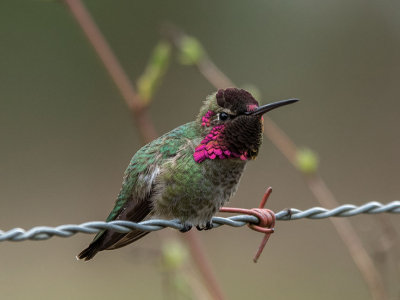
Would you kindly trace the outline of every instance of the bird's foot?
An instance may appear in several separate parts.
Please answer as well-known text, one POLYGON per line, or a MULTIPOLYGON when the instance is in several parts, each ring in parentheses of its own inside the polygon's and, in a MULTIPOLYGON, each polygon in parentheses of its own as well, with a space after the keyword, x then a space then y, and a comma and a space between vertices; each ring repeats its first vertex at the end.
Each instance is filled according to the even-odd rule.
POLYGON ((185 233, 183 232, 188 232, 190 229, 191 231, 192 225, 185 223, 184 222, 183 227, 184 228, 180 229, 180 232, 185 233))
POLYGON ((197 230, 200 231, 205 230, 209 230, 213 228, 213 223, 210 221, 208 221, 205 226, 201 227, 200 225, 196 225, 197 230))
POLYGON ((209 230, 213 228, 213 223, 210 221, 209 221, 206 223, 205 230, 209 230))

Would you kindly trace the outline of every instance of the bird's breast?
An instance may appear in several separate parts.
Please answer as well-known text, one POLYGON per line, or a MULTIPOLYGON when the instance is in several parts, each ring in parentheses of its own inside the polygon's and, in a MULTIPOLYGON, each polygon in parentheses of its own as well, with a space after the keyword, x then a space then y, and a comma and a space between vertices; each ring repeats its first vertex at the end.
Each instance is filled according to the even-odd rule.
POLYGON ((186 155, 164 167, 160 175, 160 179, 156 188, 159 192, 154 198, 154 208, 157 215, 173 218, 178 218, 184 221, 189 220, 194 223, 199 223, 201 220, 207 222, 218 210, 236 191, 245 165, 245 161, 237 160, 207 160, 200 164, 195 162, 191 155, 186 155))

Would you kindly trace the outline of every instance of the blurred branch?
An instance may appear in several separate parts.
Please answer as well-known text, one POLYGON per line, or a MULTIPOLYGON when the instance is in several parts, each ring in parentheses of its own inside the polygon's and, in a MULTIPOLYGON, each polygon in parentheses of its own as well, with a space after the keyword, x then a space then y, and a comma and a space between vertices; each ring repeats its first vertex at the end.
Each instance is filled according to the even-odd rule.
POLYGON ((164 280, 164 289, 163 298, 167 300, 172 299, 191 299, 194 294, 197 299, 210 299, 210 297, 198 281, 195 275, 191 271, 187 264, 188 256, 187 249, 175 238, 164 243, 162 247, 161 264, 164 280))
MULTIPOLYGON (((385 265, 392 267, 394 273, 392 277, 394 282, 400 282, 400 235, 396 230, 390 219, 379 216, 378 221, 383 229, 380 235, 377 244, 374 240, 373 246, 375 247, 375 257, 378 262, 383 270, 385 265), (390 259, 392 259, 392 264, 390 259)), ((395 285, 393 289, 391 294, 393 299, 400 295, 400 285, 395 285)), ((391 270, 386 269, 387 273, 391 270)))
MULTIPOLYGON (((359 269, 369 287, 372 298, 378 300, 387 299, 386 293, 382 278, 371 257, 364 247, 360 238, 356 232, 350 221, 346 220, 331 219, 331 220, 339 235, 345 244, 347 246, 353 260, 359 269)), ((321 204, 330 207, 336 206, 338 203, 333 194, 319 175, 316 174, 305 178, 311 191, 321 204)))
POLYGON ((108 73, 111 77, 129 108, 138 129, 142 138, 145 143, 149 142, 157 137, 156 131, 153 124, 150 119, 144 102, 136 93, 130 80, 117 59, 107 42, 105 38, 84 6, 81 0, 64 0, 72 14, 102 62, 108 73))
POLYGON ((202 75, 216 88, 223 88, 236 86, 222 71, 221 72, 211 59, 209 59, 206 52, 199 41, 193 37, 189 36, 185 34, 172 24, 167 23, 162 29, 162 34, 168 38, 179 51, 179 61, 183 64, 188 66, 192 65, 196 66, 202 75))
MULTIPOLYGON (((381 276, 369 254, 363 246, 359 237, 350 222, 346 220, 331 219, 332 222, 342 240, 347 247, 354 261, 361 273, 369 288, 372 298, 376 300, 388 299, 387 297, 381 276)), ((264 133, 279 150, 289 161, 292 165, 298 169, 298 164, 297 155, 299 151, 295 144, 268 116, 264 116, 265 129, 264 133)), ((217 89, 231 87, 235 86, 231 80, 217 67, 207 55, 200 43, 196 42, 202 50, 202 55, 197 57, 192 63, 207 80, 217 89)), ((323 205, 329 208, 337 206, 338 202, 321 177, 316 173, 306 176, 306 181, 311 191, 319 202, 323 205)), ((187 35, 182 31, 172 25, 167 25, 164 29, 164 33, 172 42, 179 51, 185 51, 185 40, 194 38, 187 35)))
MULTIPOLYGON (((107 42, 105 38, 97 26, 89 13, 83 4, 81 0, 64 0, 80 27, 98 55, 104 66, 119 90, 122 96, 129 108, 136 123, 136 126, 139 131, 143 141, 147 143, 156 138, 157 136, 155 128, 148 114, 144 100, 140 98, 135 91, 131 82, 107 42)), ((205 263, 208 261, 205 255, 205 251, 196 232, 192 231, 185 235, 182 235, 191 250, 197 247, 195 252, 191 251, 192 257, 195 263, 204 263, 204 265, 196 265, 201 273, 203 280, 213 299, 224 299, 222 291, 218 284, 215 276, 209 264, 205 263)))

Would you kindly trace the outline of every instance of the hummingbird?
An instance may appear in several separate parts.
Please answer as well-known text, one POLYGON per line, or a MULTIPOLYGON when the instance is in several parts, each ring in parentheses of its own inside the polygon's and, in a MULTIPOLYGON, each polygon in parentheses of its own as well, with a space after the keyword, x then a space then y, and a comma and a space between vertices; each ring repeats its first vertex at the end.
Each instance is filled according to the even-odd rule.
MULTIPOLYGON (((263 122, 263 114, 276 108, 299 101, 296 99, 288 99, 260 106, 251 94, 244 89, 228 88, 219 90, 206 98, 196 119, 178 127, 142 147, 132 158, 125 172, 123 182, 114 207, 106 221, 125 220, 136 222, 154 218, 179 219, 183 226, 182 232, 189 231, 194 225, 199 230, 207 230, 212 228, 211 219, 218 211, 235 193, 247 162, 256 158, 262 142, 263 122)), ((143 237, 150 232, 135 230, 128 233, 121 233, 108 229, 97 234, 91 244, 78 255, 78 259, 91 260, 99 251, 116 249, 127 245, 143 237)))

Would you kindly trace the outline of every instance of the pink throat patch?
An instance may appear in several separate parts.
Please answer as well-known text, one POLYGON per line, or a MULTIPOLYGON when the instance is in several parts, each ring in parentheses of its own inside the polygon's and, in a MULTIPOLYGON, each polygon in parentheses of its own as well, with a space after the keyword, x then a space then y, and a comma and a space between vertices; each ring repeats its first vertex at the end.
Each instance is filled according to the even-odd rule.
POLYGON ((209 127, 210 125, 210 120, 213 115, 214 115, 214 112, 210 110, 210 111, 207 112, 202 118, 202 126, 205 127, 205 126, 209 127))
MULTIPOLYGON (((194 159, 197 163, 201 163, 206 159, 212 159, 220 158, 218 159, 239 158, 242 160, 248 160, 247 152, 242 153, 238 154, 231 151, 227 148, 222 139, 225 127, 224 125, 219 125, 214 127, 213 127, 209 134, 201 141, 200 145, 196 147, 193 155, 194 159)), ((205 126, 209 127, 211 118, 215 113, 209 110, 202 118, 202 126, 205 127, 205 126)))

